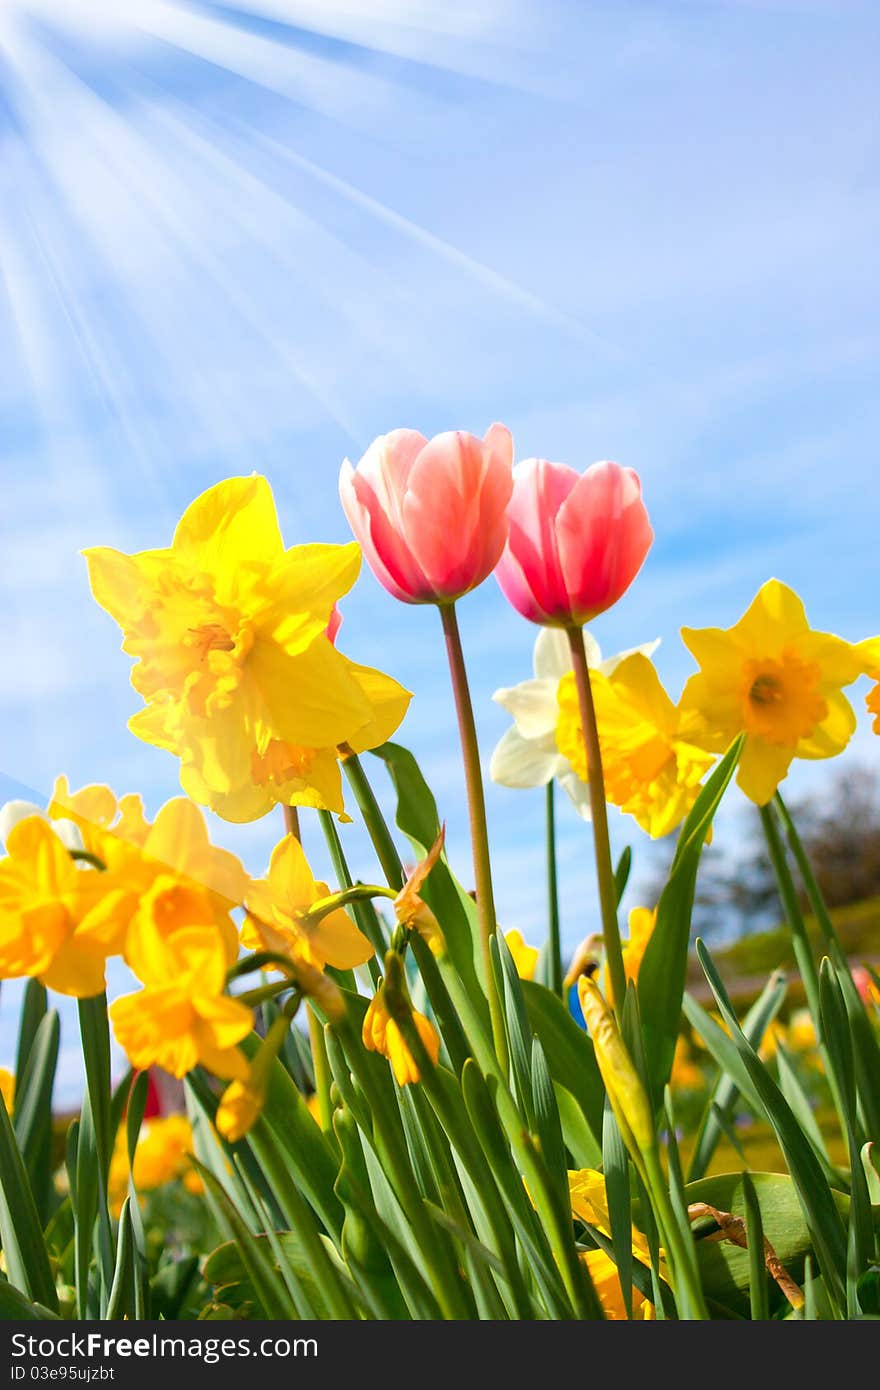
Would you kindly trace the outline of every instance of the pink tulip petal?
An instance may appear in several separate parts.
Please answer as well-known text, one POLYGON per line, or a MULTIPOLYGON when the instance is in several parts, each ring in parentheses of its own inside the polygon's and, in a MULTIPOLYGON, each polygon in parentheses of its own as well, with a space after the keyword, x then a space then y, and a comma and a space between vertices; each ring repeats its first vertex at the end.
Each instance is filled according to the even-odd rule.
MULTIPOLYGON (((508 552, 515 557, 524 580, 533 594, 531 607, 545 615, 537 621, 565 621, 569 608, 568 596, 558 553, 555 523, 557 513, 579 481, 579 475, 568 466, 531 458, 518 465, 514 472, 514 493, 508 510, 509 526, 508 552)), ((503 565, 503 574, 508 574, 508 567, 503 565)), ((504 588, 504 581, 499 570, 499 579, 504 588)))
POLYGON ((587 469, 560 510, 555 523, 561 565, 576 621, 583 623, 612 606, 628 588, 641 567, 654 536, 641 497, 639 478, 634 471, 604 461, 587 469))
POLYGON ((489 448, 478 437, 462 432, 451 432, 437 435, 420 454, 410 474, 403 510, 404 535, 439 597, 452 598, 474 587, 488 576, 501 553, 506 535, 505 510, 512 486, 510 462, 513 444, 502 450, 500 433, 496 433, 489 448))
POLYGON ((340 473, 339 490, 343 510, 369 564, 380 583, 395 597, 406 602, 422 602, 430 593, 430 586, 387 517, 370 482, 346 460, 340 473))

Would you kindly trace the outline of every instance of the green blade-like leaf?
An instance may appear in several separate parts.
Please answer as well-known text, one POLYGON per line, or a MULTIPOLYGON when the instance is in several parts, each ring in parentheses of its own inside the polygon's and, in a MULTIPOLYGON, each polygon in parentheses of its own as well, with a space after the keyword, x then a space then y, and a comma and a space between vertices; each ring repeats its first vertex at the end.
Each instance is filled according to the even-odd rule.
POLYGON ((638 993, 649 1071, 649 1089, 657 1106, 670 1075, 679 1025, 686 979, 691 917, 700 856, 715 814, 734 773, 742 751, 743 741, 742 736, 735 741, 707 780, 681 828, 671 872, 658 904, 656 922, 639 969, 638 993))
POLYGON ((15 1076, 19 1087, 23 1077, 37 1031, 47 1011, 47 989, 35 979, 29 979, 26 983, 21 1009, 15 1068, 15 1076))
POLYGON ((52 1098, 58 1056, 60 1029, 58 1014, 54 1010, 44 1014, 35 1031, 29 1047, 23 1074, 19 1074, 16 1087, 14 1127, 17 1141, 30 1181, 41 1223, 45 1225, 49 1214, 51 1199, 52 1098))
MULTIPOLYGON (((729 1073, 722 1069, 707 1103, 697 1136, 688 1174, 689 1181, 694 1181, 705 1174, 720 1137, 722 1127, 721 1116, 730 1121, 739 1092, 735 1081, 729 1073)), ((769 1025, 776 1016, 786 995, 786 982, 783 973, 776 971, 771 975, 761 994, 743 1021, 743 1032, 753 1047, 758 1048, 769 1025)))
POLYGON ((733 1041, 761 1103, 761 1107, 774 1130, 799 1196, 829 1294, 842 1313, 845 1304, 846 1239, 840 1217, 827 1181, 812 1149, 776 1084, 743 1034, 721 979, 703 942, 697 941, 697 954, 733 1041))
MULTIPOLYGON (((432 870, 421 894, 441 923, 449 953, 473 1000, 483 1001, 485 997, 478 981, 475 965, 479 929, 475 903, 453 876, 442 857, 432 870)), ((386 764, 397 795, 396 823, 422 858, 426 855, 435 842, 441 827, 435 800, 413 755, 400 745, 389 742, 371 752, 386 764)))
POLYGON ((113 1280, 109 1293, 106 1315, 107 1319, 137 1318, 138 1314, 138 1286, 139 1280, 138 1259, 131 1217, 131 1198, 125 1197, 119 1218, 116 1259, 113 1280))
POLYGON ((212 1171, 194 1159, 207 1189, 224 1215, 224 1221, 232 1234, 232 1239, 244 1269, 259 1301, 262 1312, 269 1320, 285 1320, 297 1314, 290 1295, 273 1262, 268 1242, 262 1241, 251 1231, 227 1193, 212 1171))
POLYGON ((30 1185, 4 1101, 0 1095, 0 1236, 9 1280, 33 1302, 42 1304, 54 1312, 58 1306, 48 1253, 30 1185))
POLYGON ((769 1306, 767 1276, 764 1260, 764 1236, 761 1209, 754 1183, 749 1173, 743 1173, 742 1186, 745 1208, 746 1236, 748 1242, 750 1311, 752 1320, 765 1320, 769 1318, 769 1306))
POLYGON ((617 1266, 627 1319, 633 1319, 632 1294, 633 1280, 632 1226, 631 1196, 628 1155, 610 1103, 606 1098, 603 1129, 603 1171, 610 1218, 613 1258, 617 1266))
POLYGON ((531 1031, 539 1038, 553 1079, 575 1098, 591 1135, 596 1152, 601 1152, 601 1142, 605 1091, 595 1059, 592 1043, 585 1030, 577 1025, 562 1001, 548 989, 531 981, 522 981, 521 986, 531 1031))

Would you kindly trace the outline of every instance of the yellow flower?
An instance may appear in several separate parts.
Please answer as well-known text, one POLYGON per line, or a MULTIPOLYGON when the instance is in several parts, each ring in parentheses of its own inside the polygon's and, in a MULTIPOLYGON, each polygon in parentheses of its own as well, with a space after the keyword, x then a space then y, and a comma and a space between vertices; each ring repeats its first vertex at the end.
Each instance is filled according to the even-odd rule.
MULTIPOLYGON (((607 800, 632 816, 655 839, 673 830, 689 811, 700 789, 700 781, 714 759, 683 738, 680 714, 664 690, 649 658, 636 652, 620 662, 609 676, 591 670, 590 677, 596 710, 607 800)), ((587 765, 576 686, 571 673, 560 682, 558 697, 557 745, 582 780, 587 781, 587 765)))
POLYGON ((843 751, 856 726, 855 715, 841 688, 854 682, 864 667, 857 648, 831 634, 810 630, 802 602, 792 590, 773 578, 762 587, 746 612, 731 629, 682 629, 682 638, 702 668, 688 680, 680 703, 686 735, 705 750, 722 751, 741 733, 747 735, 736 778, 744 794, 760 806, 768 803, 787 774, 793 758, 826 759, 843 751))
POLYGON ((539 950, 529 945, 518 930, 512 930, 504 933, 504 939, 516 966, 519 977, 526 980, 533 980, 540 954, 539 950))
POLYGON ((869 713, 874 716, 872 726, 873 732, 880 734, 880 638, 874 638, 858 644, 857 650, 863 658, 863 673, 877 682, 866 697, 866 706, 869 713))
POLYGON ((181 1079, 199 1062, 221 1079, 247 1078, 249 1065, 237 1045, 252 1029, 251 1010, 223 993, 228 957, 214 925, 178 925, 175 930, 163 931, 163 924, 144 922, 132 963, 146 987, 139 992, 118 998, 109 1010, 116 1038, 134 1067, 141 1070, 155 1064, 181 1079))
POLYGON ((788 1043, 793 1050, 799 1052, 810 1051, 818 1045, 818 1040, 815 1025, 809 1009, 801 1008, 791 1015, 788 1026, 788 1043))
MULTIPOLYGON (((630 911, 628 920, 629 936, 622 944, 622 951, 625 979, 637 983, 640 966, 656 923, 656 910, 643 907, 635 907, 630 911)), ((603 989, 608 1002, 613 1005, 613 993, 608 969, 603 972, 603 989)))
POLYGON ((670 1076, 670 1085, 675 1090, 701 1090, 706 1082, 702 1071, 692 1058, 690 1046, 686 1038, 681 1034, 676 1041, 675 1049, 670 1076))
POLYGON ((253 820, 279 801, 343 811, 341 783, 334 750, 342 743, 357 751, 384 741, 403 718, 410 695, 386 676, 348 661, 325 635, 335 602, 353 585, 361 561, 358 546, 308 545, 284 549, 269 483, 262 477, 226 479, 195 499, 179 522, 170 547, 129 556, 106 547, 85 551, 93 595, 124 630, 123 650, 137 658, 131 680, 147 706, 130 720, 130 729, 145 741, 170 751, 181 758, 181 782, 188 795, 232 821, 253 820))
MULTIPOLYGON (((384 997, 384 986, 380 985, 365 1014, 362 1031, 362 1039, 367 1050, 378 1052, 388 1058, 391 1063, 398 1084, 402 1086, 420 1080, 420 1074, 417 1064, 405 1042, 399 1026, 390 1016, 384 997)), ((436 1064, 439 1056, 440 1039, 432 1023, 418 1011, 412 1010, 412 1016, 415 1027, 432 1061, 436 1064)))
POLYGON ((321 969, 328 963, 340 969, 347 969, 367 962, 374 953, 370 943, 355 925, 344 908, 338 908, 316 919, 310 916, 310 910, 316 902, 329 896, 328 884, 314 879, 300 842, 289 834, 273 849, 267 879, 250 881, 246 895, 247 914, 242 933, 242 943, 249 948, 265 949, 285 954, 321 969))
MULTIPOLYGON (((189 1122, 183 1114, 151 1118, 142 1124, 135 1151, 133 1178, 136 1192, 144 1194, 180 1178, 189 1186, 189 1179, 197 1176, 191 1166, 190 1156, 193 1148, 192 1130, 189 1122)), ((127 1135, 123 1124, 118 1131, 111 1162, 109 1181, 109 1193, 111 1209, 116 1216, 128 1192, 129 1174, 127 1135)))
POLYGON ((255 1085, 250 1075, 244 1079, 235 1079, 227 1087, 221 1097, 216 1114, 215 1122, 218 1132, 230 1143, 237 1142, 248 1132, 259 1116, 265 1102, 265 1089, 260 1085, 255 1085))
POLYGON ((130 795, 117 799, 108 786, 93 785, 71 793, 65 776, 58 777, 45 817, 39 807, 17 802, 3 809, 6 824, 29 812, 49 821, 68 849, 83 849, 106 866, 99 880, 86 880, 89 886, 114 895, 114 919, 120 927, 120 948, 127 957, 145 914, 158 921, 164 917, 169 925, 187 911, 192 913, 190 925, 214 921, 227 953, 238 954, 237 932, 229 913, 243 903, 248 878, 237 856, 211 844, 202 811, 186 798, 176 798, 163 805, 152 824, 146 821, 140 796, 130 795), (123 929, 126 921, 131 924, 127 935, 123 929))
POLYGON ((15 1087, 15 1076, 10 1070, 4 1067, 0 1067, 0 1092, 6 1107, 7 1113, 11 1116, 14 1107, 15 1087))
MULTIPOLYGON (((571 1207, 573 1214, 610 1239, 611 1229, 604 1177, 596 1170, 584 1169, 568 1173, 571 1207)), ((592 1250, 582 1254, 606 1317, 611 1320, 625 1320, 626 1312, 617 1267, 612 1258, 602 1250, 592 1250)), ((632 1295, 633 1315, 647 1320, 654 1317, 654 1306, 633 1286, 632 1295)), ((632 1251, 635 1258, 647 1265, 650 1261, 649 1247, 645 1236, 632 1226, 632 1251)), ((665 1276, 665 1269, 661 1261, 661 1271, 665 1276)))
POLYGON ((98 995, 104 988, 106 958, 122 950, 130 909, 129 895, 115 888, 111 878, 91 866, 78 867, 50 824, 37 814, 18 821, 6 835, 7 857, 0 861, 0 978, 31 976, 59 992, 80 998, 98 995))
POLYGON ((771 1061, 775 1058, 777 1051, 777 1044, 781 1041, 784 1045, 787 1041, 787 1031, 784 1025, 778 1020, 772 1020, 766 1030, 758 1050, 758 1054, 761 1060, 765 1062, 771 1061))

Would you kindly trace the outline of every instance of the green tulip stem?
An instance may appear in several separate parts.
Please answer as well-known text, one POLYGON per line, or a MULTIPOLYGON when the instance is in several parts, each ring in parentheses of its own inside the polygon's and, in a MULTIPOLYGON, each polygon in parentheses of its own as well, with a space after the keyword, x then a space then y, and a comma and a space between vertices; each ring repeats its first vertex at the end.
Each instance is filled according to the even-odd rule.
POLYGON ((567 629, 580 711, 585 748, 598 885, 599 890, 605 958, 615 1011, 619 1016, 626 994, 626 981, 617 915, 615 880, 610 847, 605 790, 597 721, 582 631, 578 626, 567 629))

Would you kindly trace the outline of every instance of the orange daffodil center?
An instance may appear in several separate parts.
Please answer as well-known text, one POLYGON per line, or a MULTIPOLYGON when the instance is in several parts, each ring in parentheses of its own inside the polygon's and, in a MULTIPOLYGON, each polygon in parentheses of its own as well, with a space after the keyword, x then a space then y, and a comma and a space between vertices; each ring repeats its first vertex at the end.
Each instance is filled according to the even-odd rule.
POLYGON ((399 725, 411 697, 383 673, 353 663, 336 650, 326 633, 336 603, 353 584, 361 562, 358 545, 304 545, 284 550, 269 482, 256 476, 228 479, 203 493, 184 513, 168 548, 129 555, 103 547, 86 551, 93 595, 124 630, 123 649, 137 659, 131 681, 147 704, 129 723, 135 735, 180 757, 182 788, 195 800, 233 822, 256 819, 278 802, 344 811, 336 748, 346 744, 357 753, 385 741, 399 725))
POLYGON ((743 722, 746 733, 755 734, 780 747, 795 747, 801 738, 805 738, 827 715, 829 706, 818 690, 822 674, 818 663, 802 661, 795 650, 784 649, 779 658, 749 659, 743 665, 743 722))
POLYGON ((722 752, 739 733, 746 736, 736 780, 746 795, 761 806, 771 799, 794 758, 823 759, 842 752, 855 728, 855 715, 842 691, 865 669, 858 648, 833 635, 811 630, 801 601, 791 589, 774 579, 763 585, 747 611, 731 629, 682 629, 682 637, 702 669, 687 682, 680 704, 683 734, 696 745, 712 752, 722 752))

